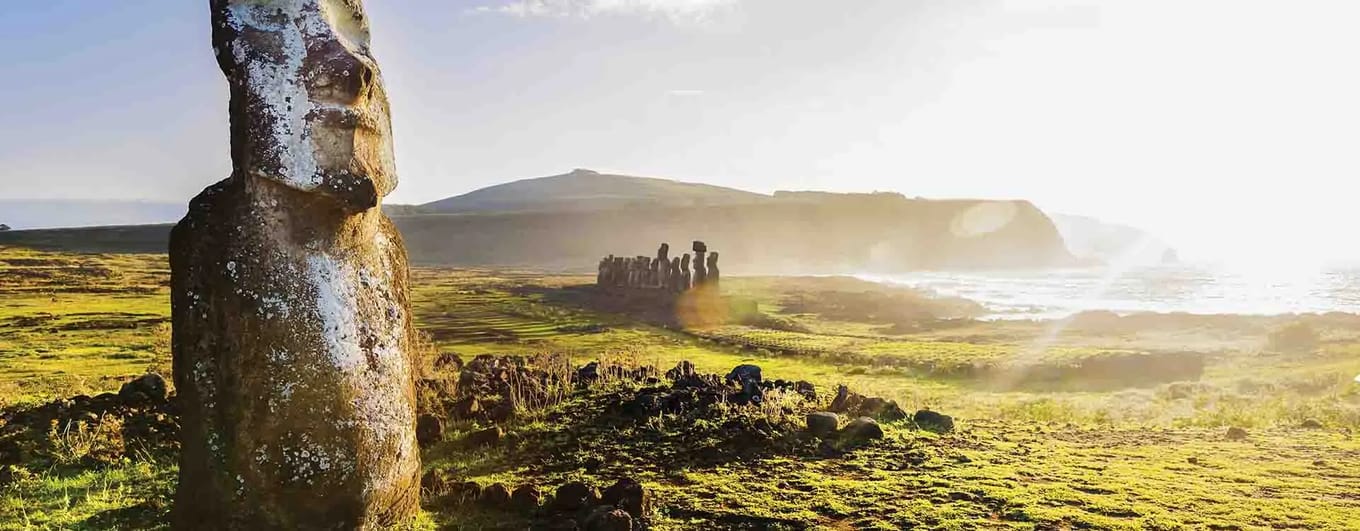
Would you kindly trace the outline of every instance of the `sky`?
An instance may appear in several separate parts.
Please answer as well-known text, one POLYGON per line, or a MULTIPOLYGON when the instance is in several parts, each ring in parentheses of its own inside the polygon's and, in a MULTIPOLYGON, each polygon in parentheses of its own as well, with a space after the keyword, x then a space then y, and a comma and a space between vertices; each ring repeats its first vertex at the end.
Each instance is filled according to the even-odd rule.
MULTIPOLYGON (((368 0, 374 43, 391 99, 400 185, 388 202, 422 203, 514 179, 557 174, 576 168, 673 178, 753 190, 898 191, 910 196, 1028 199, 1048 211, 1087 215, 1144 228, 1182 249, 1182 254, 1285 267, 1360 257, 1350 233, 1360 224, 1355 198, 1360 174, 1359 2, 1351 0, 934 0, 368 0)), ((37 198, 183 200, 229 173, 225 83, 211 55, 207 0, 116 1, 47 0, 9 4, 0 20, 0 66, 6 74, 0 99, 0 199, 37 198)))

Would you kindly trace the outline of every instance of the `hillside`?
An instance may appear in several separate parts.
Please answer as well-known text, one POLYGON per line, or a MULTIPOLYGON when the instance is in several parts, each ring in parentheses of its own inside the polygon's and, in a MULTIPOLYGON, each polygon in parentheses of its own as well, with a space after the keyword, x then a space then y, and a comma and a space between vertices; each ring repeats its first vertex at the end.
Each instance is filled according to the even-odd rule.
POLYGON ((183 216, 187 203, 108 200, 0 199, 0 223, 6 224, 14 230, 44 228, 171 223, 183 216))
POLYGON ((1081 259, 1105 262, 1118 262, 1129 265, 1154 265, 1176 260, 1176 251, 1165 242, 1155 236, 1135 227, 1110 223, 1092 217, 1061 214, 1049 214, 1072 254, 1081 259))
MULTIPOLYGON (((579 169, 565 175, 511 182, 425 205, 389 208, 416 263, 464 266, 507 266, 564 271, 593 271, 602 255, 653 255, 659 243, 670 242, 673 256, 688 250, 690 240, 704 240, 721 255, 721 269, 728 274, 781 273, 785 274, 892 273, 923 269, 1034 268, 1071 264, 1072 258, 1051 219, 1026 201, 927 200, 894 193, 848 194, 817 192, 779 192, 772 196, 707 185, 597 173, 579 169)), ((168 225, 7 232, 0 235, 0 244, 20 244, 49 249, 100 252, 165 252, 168 225)))
POLYGON ((592 210, 646 206, 697 206, 753 203, 769 200, 769 196, 730 188, 656 178, 606 174, 577 168, 569 173, 553 176, 520 180, 484 188, 465 194, 432 202, 418 206, 422 211, 442 213, 566 210, 592 210))

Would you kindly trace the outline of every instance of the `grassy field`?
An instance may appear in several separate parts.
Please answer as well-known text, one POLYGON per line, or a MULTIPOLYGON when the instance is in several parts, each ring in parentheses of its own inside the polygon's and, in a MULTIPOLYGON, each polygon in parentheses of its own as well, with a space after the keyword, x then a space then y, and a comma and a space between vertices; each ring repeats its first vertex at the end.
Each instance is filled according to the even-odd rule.
MULTIPOLYGON (((907 411, 928 408, 955 416, 958 429, 941 434, 916 429, 910 422, 885 423, 886 438, 833 458, 790 426, 802 420, 779 411, 732 407, 718 419, 663 415, 641 420, 625 418, 609 405, 643 392, 642 384, 622 382, 581 392, 505 423, 507 445, 471 450, 463 438, 483 425, 457 421, 425 455, 425 466, 458 481, 553 486, 580 479, 602 487, 625 475, 641 481, 652 495, 652 528, 1000 529, 1360 529, 1360 442, 1353 434, 1360 426, 1360 326, 1347 316, 1080 318, 1064 322, 972 322, 966 301, 933 302, 848 279, 724 278, 724 290, 758 302, 762 318, 746 323, 683 331, 604 311, 581 293, 593 279, 528 272, 421 268, 413 271, 415 320, 432 341, 432 353, 455 352, 467 361, 480 354, 567 354, 576 365, 606 357, 668 368, 686 359, 703 371, 723 374, 739 363, 759 364, 768 378, 812 381, 824 404, 836 384, 898 401, 907 411), (1114 358, 1137 370, 1148 356, 1198 356, 1203 370, 1193 378, 1160 378, 1152 364, 1145 377, 1086 386, 1080 366, 1114 358), (750 446, 735 443, 721 425, 773 418, 773 444, 750 446), (1318 332, 1318 341, 1303 348, 1268 347, 1270 333, 1296 321, 1318 332), (1246 438, 1228 438, 1229 427, 1245 428, 1246 438), (1048 380, 1023 379, 1040 370, 1048 380)), ((0 248, 0 407, 13 411, 71 395, 116 391, 123 380, 150 370, 169 372, 166 258, 159 255, 72 255, 0 248)), ((0 529, 98 529, 163 527, 175 481, 174 451, 129 451, 113 459, 33 461, 2 469, 0 482, 0 529)), ((420 527, 523 528, 522 515, 432 498, 420 527)))

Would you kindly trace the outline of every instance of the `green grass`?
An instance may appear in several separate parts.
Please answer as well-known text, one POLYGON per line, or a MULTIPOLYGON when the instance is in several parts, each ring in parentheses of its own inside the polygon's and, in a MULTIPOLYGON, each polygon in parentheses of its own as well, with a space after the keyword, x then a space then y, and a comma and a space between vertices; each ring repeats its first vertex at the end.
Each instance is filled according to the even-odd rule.
MULTIPOLYGON (((681 332, 602 312, 553 294, 593 279, 527 272, 415 269, 412 298, 417 326, 431 337, 437 351, 463 355, 568 353, 579 363, 617 353, 665 368, 687 359, 704 372, 724 373, 739 363, 758 363, 768 378, 812 381, 824 395, 838 384, 899 401, 908 410, 927 407, 957 416, 959 431, 941 436, 889 424, 887 439, 836 459, 822 459, 806 444, 787 451, 720 460, 722 442, 671 417, 634 424, 606 421, 599 397, 583 395, 504 426, 520 444, 488 451, 467 451, 458 438, 473 425, 460 425, 425 456, 426 467, 447 470, 460 480, 537 484, 548 490, 569 479, 585 479, 602 487, 624 474, 641 480, 653 494, 657 529, 748 527, 848 529, 1081 529, 1340 529, 1360 527, 1360 472, 1354 466, 1360 444, 1352 435, 1360 426, 1360 329, 1340 321, 1322 325, 1318 350, 1283 354, 1261 350, 1276 320, 1245 318, 1105 330, 1051 323, 972 323, 905 334, 889 333, 881 323, 850 323, 814 314, 781 315, 782 290, 837 289, 833 282, 730 278, 723 285, 813 332, 797 333, 736 326, 681 332), (1095 357, 1174 349, 1201 353, 1209 359, 1202 379, 1188 382, 1169 381, 1106 391, 1070 391, 1061 387, 1003 391, 969 378, 943 377, 918 369, 927 364, 1063 363, 1095 357), (1251 433, 1245 441, 1226 440, 1226 426, 1244 426, 1251 433), (604 465, 592 473, 580 465, 593 457, 604 465), (1321 421, 1323 429, 1299 429, 1305 419, 1321 421)), ((123 378, 168 366, 168 293, 163 255, 66 255, 0 248, 0 406, 30 404, 72 394, 115 391, 123 378)), ((141 457, 98 467, 19 467, 17 480, 0 489, 0 529, 99 529, 164 527, 176 470, 165 458, 141 457)), ((431 503, 416 527, 480 528, 511 522, 515 516, 473 507, 431 503)))

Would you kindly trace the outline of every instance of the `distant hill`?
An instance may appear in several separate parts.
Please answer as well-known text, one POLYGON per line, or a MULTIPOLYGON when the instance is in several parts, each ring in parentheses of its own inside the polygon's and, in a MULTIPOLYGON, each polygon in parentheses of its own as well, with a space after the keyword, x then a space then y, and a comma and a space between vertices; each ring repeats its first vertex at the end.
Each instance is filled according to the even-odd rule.
POLYGON ((0 222, 14 230, 46 228, 149 224, 174 222, 183 216, 187 203, 136 201, 70 200, 26 199, 20 200, 0 199, 0 222))
POLYGON ((1103 262, 1118 262, 1128 265, 1152 265, 1176 261, 1177 252, 1158 237, 1134 227, 1106 222, 1093 217, 1062 214, 1049 214, 1071 253, 1079 259, 1103 262))
POLYGON ((520 180, 484 188, 465 194, 419 205, 419 210, 432 213, 498 212, 564 210, 579 211, 634 207, 670 207, 711 206, 752 203, 770 200, 771 196, 724 187, 656 178, 606 174, 584 169, 577 169, 565 174, 520 180))
MULTIPOLYGON (((721 255, 720 267, 727 274, 778 273, 798 274, 843 273, 892 273, 923 269, 1034 268, 1071 265, 1074 261, 1052 220, 1028 201, 928 200, 895 193, 850 194, 800 191, 767 195, 716 186, 577 170, 561 175, 513 182, 422 205, 386 205, 385 209, 398 225, 414 263, 465 266, 508 266, 569 271, 593 271, 603 255, 654 255, 660 242, 670 242, 673 257, 689 251, 691 240, 704 240, 721 255)), ((0 242, 82 251, 164 252, 168 225, 44 231, 12 231, 0 233, 0 242)))

